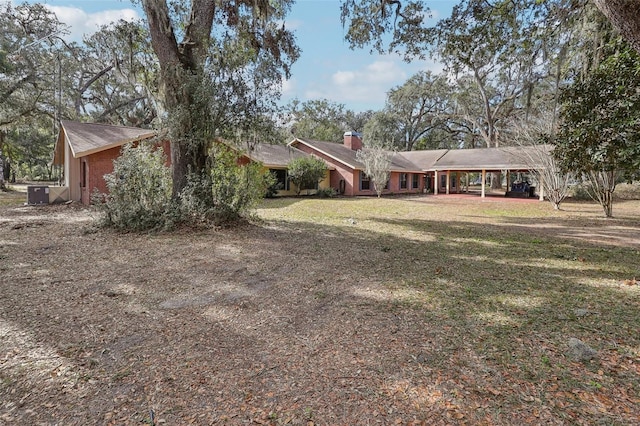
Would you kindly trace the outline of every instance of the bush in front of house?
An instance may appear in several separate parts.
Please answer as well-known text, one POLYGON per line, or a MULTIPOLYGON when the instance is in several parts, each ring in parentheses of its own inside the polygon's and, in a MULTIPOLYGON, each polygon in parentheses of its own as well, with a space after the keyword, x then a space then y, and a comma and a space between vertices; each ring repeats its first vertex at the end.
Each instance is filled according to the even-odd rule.
POLYGON ((325 162, 319 158, 312 156, 302 157, 291 160, 287 165, 289 178, 295 186, 296 195, 300 194, 301 190, 305 189, 307 190, 317 188, 318 183, 323 179, 326 173, 327 167, 325 162))
POLYGON ((172 199, 172 182, 171 169, 167 167, 164 153, 150 145, 143 143, 136 147, 129 145, 123 147, 120 157, 114 160, 114 171, 104 176, 108 190, 108 194, 97 193, 93 195, 93 202, 102 214, 100 219, 102 225, 124 231, 168 230, 180 223, 190 225, 217 225, 236 221, 248 215, 275 180, 272 175, 263 171, 261 164, 253 163, 239 166, 237 154, 229 150, 223 150, 211 153, 208 166, 201 174, 191 173, 188 177, 188 182, 185 188, 176 199, 172 199))
POLYGON ((93 201, 99 211, 103 213, 101 220, 103 225, 121 230, 139 231, 171 228, 177 219, 171 199, 172 189, 171 170, 166 165, 166 159, 162 150, 154 148, 150 143, 140 143, 136 148, 129 144, 123 147, 120 156, 114 162, 113 172, 104 176, 108 190, 108 194, 94 194, 93 201))
POLYGON ((191 223, 198 222, 212 222, 217 225, 236 221, 249 215, 251 211, 264 196, 268 189, 275 184, 275 177, 263 170, 261 165, 253 162, 245 165, 238 165, 238 154, 230 150, 221 149, 211 153, 210 160, 211 166, 205 170, 201 176, 192 174, 185 189, 180 196, 181 215, 184 220, 191 223))
POLYGON ((332 198, 336 196, 337 192, 334 188, 330 187, 326 187, 328 188, 321 188, 316 191, 316 195, 319 197, 324 198, 332 198))

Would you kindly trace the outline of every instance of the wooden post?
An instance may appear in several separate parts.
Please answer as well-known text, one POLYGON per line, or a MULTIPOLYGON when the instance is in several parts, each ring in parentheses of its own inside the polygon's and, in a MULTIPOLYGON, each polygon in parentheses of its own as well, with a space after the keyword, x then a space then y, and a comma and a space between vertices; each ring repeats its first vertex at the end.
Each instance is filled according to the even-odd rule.
POLYGON ((482 169, 482 174, 481 193, 481 198, 485 198, 486 194, 485 189, 486 171, 485 169, 482 169))

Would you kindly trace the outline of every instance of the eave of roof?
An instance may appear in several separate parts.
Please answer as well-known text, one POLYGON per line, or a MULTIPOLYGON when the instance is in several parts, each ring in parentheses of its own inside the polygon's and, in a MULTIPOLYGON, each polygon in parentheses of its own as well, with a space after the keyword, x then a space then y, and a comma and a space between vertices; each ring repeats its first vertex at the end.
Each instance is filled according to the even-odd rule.
MULTIPOLYGON (((531 151, 541 149, 540 145, 536 147, 520 146, 512 146, 508 147, 467 149, 450 150, 437 161, 428 171, 444 171, 448 170, 467 171, 477 171, 484 170, 489 171, 512 170, 529 170, 535 168, 541 168, 544 164, 535 164, 535 155, 531 155, 531 151)), ((549 151, 550 147, 544 146, 541 148, 549 151)))
POLYGON ((124 145, 128 143, 135 142, 150 138, 156 136, 158 132, 148 129, 143 129, 132 127, 103 124, 74 122, 74 121, 61 120, 61 131, 58 140, 63 137, 67 140, 74 158, 78 158, 124 145))
POLYGON ((294 139, 286 145, 296 147, 293 145, 300 143, 311 148, 328 157, 354 170, 361 170, 364 166, 360 164, 353 158, 345 159, 326 149, 327 144, 335 145, 335 149, 342 149, 338 147, 351 151, 350 149, 341 144, 329 142, 309 140, 306 140, 299 138, 294 139))

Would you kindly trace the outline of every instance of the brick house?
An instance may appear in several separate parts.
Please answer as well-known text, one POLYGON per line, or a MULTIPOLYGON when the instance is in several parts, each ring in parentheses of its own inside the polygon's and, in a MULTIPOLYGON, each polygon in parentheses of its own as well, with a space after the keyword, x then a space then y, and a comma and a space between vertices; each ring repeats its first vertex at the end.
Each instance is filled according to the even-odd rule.
MULTIPOLYGON (((90 204, 91 195, 96 189, 101 192, 107 192, 106 183, 103 176, 113 171, 113 162, 120 154, 121 147, 128 143, 134 143, 154 137, 158 134, 153 130, 130 127, 91 123, 83 123, 65 120, 61 120, 59 133, 55 147, 53 164, 62 167, 64 186, 68 188, 69 200, 81 202, 83 204, 90 204)), ((168 153, 168 142, 163 149, 168 153)))

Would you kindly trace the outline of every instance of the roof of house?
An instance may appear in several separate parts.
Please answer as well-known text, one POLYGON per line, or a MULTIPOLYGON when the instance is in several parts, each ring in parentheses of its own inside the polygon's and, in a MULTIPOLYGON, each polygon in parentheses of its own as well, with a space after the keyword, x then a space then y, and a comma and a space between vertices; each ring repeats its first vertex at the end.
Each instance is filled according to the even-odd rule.
MULTIPOLYGON (((330 142, 296 138, 287 145, 294 146, 298 144, 303 144, 310 147, 323 154, 355 170, 364 170, 365 166, 358 160, 356 155, 357 151, 353 150, 341 143, 330 142)), ((392 156, 391 160, 390 171, 395 172, 421 172, 423 169, 409 158, 408 156, 402 155, 407 153, 397 153, 392 156)))
MULTIPOLYGON (((549 145, 543 145, 541 151, 541 146, 529 147, 518 146, 493 148, 424 150, 394 153, 391 160, 390 171, 418 173, 429 171, 477 171, 481 170, 494 171, 509 169, 514 170, 524 170, 545 167, 540 155, 543 151, 548 154, 553 148, 549 145)), ((54 164, 60 164, 64 157, 64 140, 68 141, 74 158, 76 158, 152 137, 158 133, 153 130, 103 124, 83 123, 63 119, 55 150, 54 164)), ((309 155, 295 147, 302 144, 325 156, 354 170, 364 170, 364 165, 357 160, 356 151, 340 143, 296 138, 287 145, 257 144, 245 154, 251 161, 258 161, 270 168, 286 168, 291 160, 309 155)), ((335 167, 329 164, 330 170, 335 167)))
POLYGON ((68 142, 74 158, 77 158, 123 145, 130 142, 135 142, 155 136, 157 132, 153 130, 130 127, 105 124, 86 123, 64 120, 60 120, 61 127, 56 146, 56 157, 58 153, 58 146, 65 138, 68 142))
MULTIPOLYGON (((533 168, 538 168, 544 166, 539 159, 540 146, 528 147, 530 146, 512 146, 508 147, 487 148, 465 149, 457 149, 449 150, 428 168, 423 169, 431 171, 454 170, 464 171, 467 170, 492 170, 496 171, 501 170, 527 170, 533 168)), ((550 146, 542 146, 543 151, 549 152, 550 146)))
POLYGON ((286 168, 289 162, 294 159, 307 156, 307 154, 301 151, 286 145, 277 145, 265 144, 259 143, 244 153, 249 159, 263 163, 265 167, 272 168, 286 168))
POLYGON ((401 158, 410 163, 418 170, 423 171, 431 170, 440 159, 447 154, 448 150, 446 149, 440 149, 436 150, 428 150, 410 151, 396 152, 395 157, 401 158))

